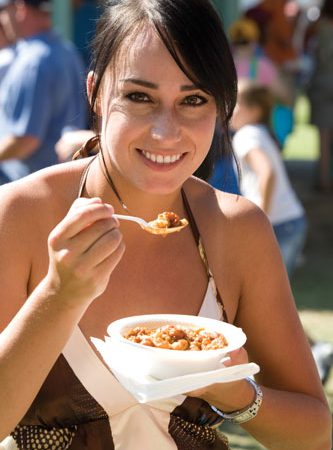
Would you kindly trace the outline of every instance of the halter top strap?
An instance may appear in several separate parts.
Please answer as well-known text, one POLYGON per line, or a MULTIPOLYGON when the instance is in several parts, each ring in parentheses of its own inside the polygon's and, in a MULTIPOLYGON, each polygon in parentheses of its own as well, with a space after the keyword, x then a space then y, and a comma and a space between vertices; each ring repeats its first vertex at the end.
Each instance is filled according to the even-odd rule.
POLYGON ((91 158, 87 165, 85 167, 81 175, 79 183, 77 198, 78 198, 82 197, 83 191, 85 187, 86 183, 86 181, 89 169, 91 164, 98 155, 95 155, 95 156, 91 158))
POLYGON ((228 318, 227 315, 222 298, 219 292, 213 277, 213 275, 210 269, 207 257, 201 238, 200 233, 198 228, 188 200, 185 193, 184 189, 182 187, 181 191, 184 207, 189 219, 189 224, 191 228, 192 233, 198 248, 199 254, 206 269, 209 280, 213 280, 215 285, 216 297, 217 302, 219 303, 222 309, 222 313, 223 321, 228 322, 228 318))

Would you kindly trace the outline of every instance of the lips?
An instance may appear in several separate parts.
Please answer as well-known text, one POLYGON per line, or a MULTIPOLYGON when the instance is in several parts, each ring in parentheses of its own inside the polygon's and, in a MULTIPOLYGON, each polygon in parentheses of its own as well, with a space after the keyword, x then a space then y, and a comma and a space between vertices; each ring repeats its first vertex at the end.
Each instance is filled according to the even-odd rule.
POLYGON ((172 155, 164 155, 155 153, 147 152, 149 151, 140 150, 141 154, 148 160, 161 165, 170 164, 174 163, 180 160, 180 159, 183 155, 183 153, 180 153, 172 155))

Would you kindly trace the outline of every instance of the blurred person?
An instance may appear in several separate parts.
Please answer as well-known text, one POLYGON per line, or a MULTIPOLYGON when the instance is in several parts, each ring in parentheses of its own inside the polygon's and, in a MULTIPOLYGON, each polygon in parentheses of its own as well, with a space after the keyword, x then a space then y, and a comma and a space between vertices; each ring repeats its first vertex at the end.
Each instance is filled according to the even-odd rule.
MULTIPOLYGON (((246 16, 258 22, 261 32, 262 47, 267 57, 276 64, 279 69, 280 76, 287 87, 289 94, 288 105, 293 106, 296 98, 297 92, 296 80, 298 75, 299 67, 299 56, 294 45, 294 36, 296 24, 297 10, 295 3, 291 0, 264 0, 255 7, 245 12, 246 16)), ((275 120, 274 126, 278 124, 281 119, 278 115, 275 120)), ((288 111, 280 109, 280 115, 283 119, 283 114, 288 111)))
POLYGON ((288 85, 281 75, 281 72, 277 66, 266 54, 260 42, 260 31, 255 21, 245 17, 243 17, 233 23, 230 28, 229 32, 236 69, 239 78, 246 78, 270 87, 275 97, 274 107, 272 110, 272 117, 271 117, 273 129, 281 147, 282 148, 288 135, 289 135, 293 128, 292 96, 288 85))
POLYGON ((281 66, 297 58, 297 54, 293 46, 294 22, 287 13, 289 0, 263 0, 258 4, 244 12, 245 16, 255 21, 259 27, 260 33, 260 42, 267 56, 276 64, 281 66))
POLYGON ((270 121, 273 102, 273 97, 269 88, 247 80, 240 80, 238 98, 232 118, 231 125, 235 132, 233 139, 233 147, 240 164, 241 172, 240 190, 242 195, 254 202, 266 213, 273 227, 289 276, 291 277, 304 246, 307 229, 307 222, 304 209, 291 186, 278 146, 270 130, 270 121))
POLYGON ((315 0, 312 2, 300 4, 299 10, 296 17, 294 35, 293 37, 294 47, 298 55, 298 70, 296 74, 296 88, 301 95, 306 95, 304 91, 313 72, 313 61, 312 50, 307 45, 308 30, 312 28, 313 22, 317 21, 318 17, 320 14, 320 8, 315 4, 319 2, 315 0))
POLYGON ((320 18, 311 27, 307 34, 307 48, 311 47, 311 51, 314 63, 313 71, 307 86, 307 92, 311 107, 311 122, 318 127, 320 136, 320 148, 318 172, 318 179, 315 185, 316 189, 322 192, 332 192, 333 186, 333 83, 333 1, 327 0, 323 4, 320 18))
POLYGON ((94 131, 87 129, 76 129, 78 130, 65 131, 55 145, 55 149, 60 162, 70 161, 77 150, 78 151, 83 144, 96 135, 94 131))
POLYGON ((238 75, 241 78, 257 79, 260 83, 273 86, 278 82, 278 70, 274 63, 268 58, 265 55, 259 41, 260 32, 256 23, 250 19, 242 17, 231 24, 229 31, 229 35, 231 43, 233 55, 238 75))
POLYGON ((265 45, 267 32, 266 31, 268 23, 271 18, 271 13, 266 9, 264 3, 259 0, 257 1, 251 2, 248 5, 246 1, 242 8, 242 15, 247 18, 255 22, 258 28, 259 32, 259 43, 262 48, 265 45))
POLYGON ((97 21, 100 14, 99 0, 72 0, 73 14, 73 41, 75 45, 80 52, 86 67, 89 68, 91 61, 91 52, 90 43, 95 34, 97 21))
POLYGON ((298 56, 296 50, 293 45, 293 40, 295 25, 295 16, 288 14, 289 8, 290 0, 265 0, 265 6, 270 14, 270 19, 268 22, 266 32, 266 41, 264 45, 264 49, 267 55, 277 64, 288 70, 288 67, 292 67, 298 56))
MULTIPOLYGON (((208 0, 113 0, 107 3, 96 34, 93 70, 87 77, 88 97, 96 117, 99 153, 88 158, 87 143, 81 150, 82 159, 50 167, 0 188, 0 285, 2 289, 0 323, 0 441, 11 435, 9 444, 22 450, 59 447, 63 450, 134 450, 227 450, 229 445, 219 426, 225 420, 238 424, 254 436, 262 445, 271 449, 329 450, 331 446, 331 416, 313 359, 299 319, 282 259, 269 222, 263 212, 245 198, 219 191, 193 175, 209 153, 217 122, 228 139, 229 120, 236 101, 237 79, 230 48, 219 16, 208 0), (255 377, 210 385, 194 391, 143 404, 130 394, 103 362, 88 337, 103 337, 109 323, 122 317, 151 313, 185 314, 212 318, 239 326, 247 336, 246 347, 230 353, 230 366, 255 361, 262 369, 255 377), (118 220, 114 213, 131 214, 148 220, 162 211, 171 211, 189 220, 189 226, 165 239, 147 232, 137 225, 118 220)), ((224 154, 231 155, 230 141, 225 138, 224 154)))
POLYGON ((0 22, 0 84, 5 76, 12 62, 14 61, 15 57, 15 47, 11 45, 12 44, 8 41, 3 28, 1 21, 0 22))
POLYGON ((18 38, 15 57, 2 82, 0 93, 0 185, 18 179, 44 167, 57 163, 58 159, 55 150, 55 145, 65 129, 85 128, 87 119, 86 97, 84 93, 84 68, 78 53, 70 43, 64 41, 52 30, 51 11, 51 1, 41 0, 1 0, 2 7, 8 14, 18 38))
POLYGON ((7 10, 3 5, 3 1, 0 0, 0 84, 8 69, 13 61, 15 57, 16 51, 15 49, 16 35, 14 28, 12 27, 12 23, 7 10))

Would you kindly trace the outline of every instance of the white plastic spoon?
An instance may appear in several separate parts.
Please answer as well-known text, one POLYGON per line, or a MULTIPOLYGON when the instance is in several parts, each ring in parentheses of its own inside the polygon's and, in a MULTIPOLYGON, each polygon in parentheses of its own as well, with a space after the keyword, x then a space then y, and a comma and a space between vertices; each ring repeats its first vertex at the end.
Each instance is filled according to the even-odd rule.
POLYGON ((157 226, 158 219, 148 222, 141 218, 133 216, 128 215, 114 214, 113 216, 120 220, 125 220, 132 221, 137 223, 146 231, 153 234, 164 235, 164 236, 171 233, 178 232, 188 225, 188 221, 185 219, 180 220, 181 225, 172 227, 161 227, 157 226))

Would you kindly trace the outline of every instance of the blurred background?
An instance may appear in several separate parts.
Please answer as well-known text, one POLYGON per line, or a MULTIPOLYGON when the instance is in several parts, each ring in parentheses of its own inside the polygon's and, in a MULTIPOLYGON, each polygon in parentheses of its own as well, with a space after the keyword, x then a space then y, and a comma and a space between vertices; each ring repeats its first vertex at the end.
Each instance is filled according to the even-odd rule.
MULTIPOLYGON (((229 37, 239 76, 258 81, 271 89, 275 99, 271 122, 271 126, 293 189, 303 205, 308 223, 308 230, 304 247, 290 279, 297 306, 306 332, 313 345, 317 344, 318 368, 333 412, 333 301, 333 102, 333 0, 212 0, 222 18, 229 37)), ((96 23, 100 13, 100 2, 96 0, 52 0, 52 28, 64 39, 72 42, 80 54, 86 73, 89 69, 90 59, 89 43, 94 35, 96 23)), ((254 450, 262 448, 239 427, 231 427, 227 429, 233 449, 254 450)), ((78 145, 75 140, 75 145, 59 151, 66 154, 59 159, 69 158, 78 145)))
MULTIPOLYGON (((317 344, 321 374, 326 392, 333 412, 333 351, 333 184, 333 138, 325 150, 321 127, 333 134, 333 86, 333 0, 326 2, 319 0, 299 0, 295 1, 275 0, 258 1, 254 0, 212 0, 224 21, 237 62, 238 54, 233 35, 240 27, 241 57, 250 49, 259 62, 261 57, 267 58, 274 68, 274 76, 262 82, 276 90, 277 101, 272 124, 291 183, 305 210, 308 221, 308 232, 304 248, 291 277, 291 283, 298 309, 307 335, 317 344), (259 33, 254 37, 242 27, 244 17, 256 23, 259 33), (318 30, 320 21, 325 17, 331 28, 323 39, 318 30), (327 69, 327 79, 318 79, 317 72, 324 73, 327 69), (329 98, 327 109, 322 105, 329 98), (329 40, 331 48, 324 48, 329 40), (314 93, 318 93, 319 98, 314 98, 314 93), (325 116, 325 122, 320 121, 325 116)), ((78 47, 88 64, 89 52, 86 46, 94 27, 95 13, 98 17, 98 2, 84 1, 56 0, 54 4, 54 25, 78 47)), ((240 428, 231 426, 227 431, 233 448, 253 450, 262 448, 240 428)), ((251 74, 251 66, 247 74, 249 78, 259 78, 260 73, 257 65, 257 75, 251 74)))

